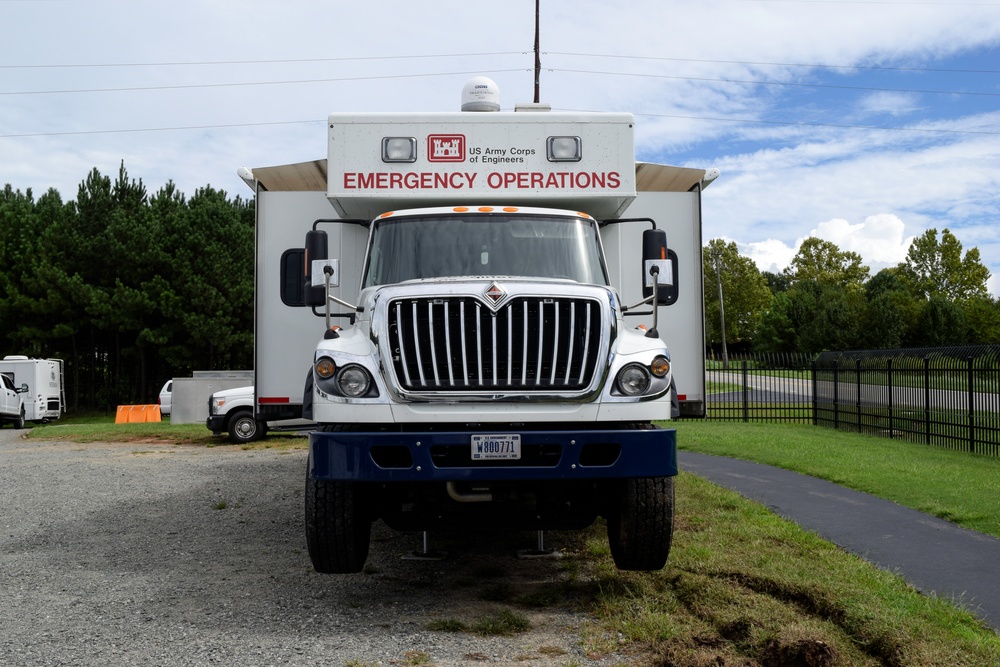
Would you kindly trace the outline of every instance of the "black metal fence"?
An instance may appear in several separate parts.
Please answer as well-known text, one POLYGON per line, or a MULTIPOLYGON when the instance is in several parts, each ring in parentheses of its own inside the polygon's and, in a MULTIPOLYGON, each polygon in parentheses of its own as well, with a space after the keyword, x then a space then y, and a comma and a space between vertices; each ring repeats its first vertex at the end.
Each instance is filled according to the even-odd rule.
POLYGON ((766 354, 741 355, 727 359, 709 358, 706 364, 706 416, 711 419, 754 421, 813 423, 812 355, 776 353, 766 354))
POLYGON ((833 352, 822 353, 815 361, 814 400, 815 424, 823 426, 879 435, 994 456, 1000 455, 1000 346, 833 352))
POLYGON ((753 355, 728 360, 728 364, 716 359, 707 360, 707 418, 728 420, 800 422, 918 442, 948 448, 1000 457, 1000 345, 968 347, 828 352, 815 357, 797 354, 753 355))

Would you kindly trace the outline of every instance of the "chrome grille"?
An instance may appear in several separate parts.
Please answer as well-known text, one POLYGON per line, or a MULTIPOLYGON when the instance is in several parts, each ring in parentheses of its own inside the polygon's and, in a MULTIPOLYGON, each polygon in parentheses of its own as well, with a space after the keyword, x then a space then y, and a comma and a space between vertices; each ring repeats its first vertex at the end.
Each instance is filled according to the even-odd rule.
POLYGON ((483 302, 471 297, 401 299, 391 302, 388 307, 389 337, 396 376, 403 389, 410 391, 581 391, 589 387, 594 377, 600 350, 602 322, 600 301, 583 298, 551 298, 531 296, 512 298, 495 312, 483 302))

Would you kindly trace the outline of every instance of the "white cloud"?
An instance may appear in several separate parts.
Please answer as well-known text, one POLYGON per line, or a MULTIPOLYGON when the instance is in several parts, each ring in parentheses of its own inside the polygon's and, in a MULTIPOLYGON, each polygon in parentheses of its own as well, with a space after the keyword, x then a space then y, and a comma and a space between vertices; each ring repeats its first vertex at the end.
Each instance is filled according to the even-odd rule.
POLYGON ((759 242, 738 242, 741 252, 752 259, 761 271, 779 272, 789 265, 806 238, 815 237, 834 243, 841 251, 852 251, 859 254, 865 264, 872 268, 873 273, 883 268, 896 265, 904 260, 913 236, 904 237, 904 223, 897 216, 890 214, 880 214, 867 217, 863 223, 852 224, 842 219, 834 219, 821 223, 807 234, 798 238, 791 244, 774 238, 759 242))
POLYGON ((852 251, 858 253, 875 272, 888 266, 893 266, 903 261, 914 236, 904 237, 904 222, 894 214, 877 214, 866 218, 862 223, 852 224, 842 219, 833 219, 819 224, 809 235, 834 243, 843 251, 852 251))
POLYGON ((797 247, 790 247, 782 241, 774 239, 768 239, 764 241, 739 244, 740 252, 754 261, 759 270, 775 273, 779 273, 790 264, 797 251, 797 247))
POLYGON ((905 116, 918 107, 919 98, 918 94, 892 91, 881 91, 865 96, 857 106, 864 116, 882 114, 896 117, 905 116))

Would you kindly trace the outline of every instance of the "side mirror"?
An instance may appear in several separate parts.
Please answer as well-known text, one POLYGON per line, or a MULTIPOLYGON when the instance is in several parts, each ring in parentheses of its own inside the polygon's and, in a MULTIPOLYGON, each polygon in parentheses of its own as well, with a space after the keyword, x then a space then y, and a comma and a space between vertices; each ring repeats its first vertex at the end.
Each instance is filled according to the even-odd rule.
POLYGON ((17 393, 25 393, 25 394, 29 392, 29 387, 26 383, 22 383, 22 385, 18 388, 16 390, 17 393))
POLYGON ((314 264, 318 261, 324 261, 328 259, 328 236, 326 232, 321 230, 312 230, 307 232, 305 241, 304 270, 304 298, 306 306, 323 307, 327 302, 327 295, 322 270, 318 276, 314 276, 314 264))
POLYGON ((654 294, 653 283, 654 279, 653 268, 656 268, 657 305, 671 305, 678 300, 678 259, 676 253, 667 247, 667 237, 665 231, 657 229, 652 229, 643 231, 642 248, 642 273, 643 297, 648 298, 654 294))

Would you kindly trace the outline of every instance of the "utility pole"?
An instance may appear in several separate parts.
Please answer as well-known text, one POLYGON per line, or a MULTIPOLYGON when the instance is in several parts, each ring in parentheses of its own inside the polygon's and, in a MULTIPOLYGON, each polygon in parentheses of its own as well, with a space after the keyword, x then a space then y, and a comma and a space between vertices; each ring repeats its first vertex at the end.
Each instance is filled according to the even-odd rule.
POLYGON ((720 316, 720 328, 722 347, 723 367, 726 371, 729 368, 726 337, 724 309, 723 292, 721 277, 721 268, 720 264, 721 254, 718 250, 713 250, 709 252, 713 260, 717 278, 720 316))
POLYGON ((540 72, 541 68, 540 55, 540 22, 539 18, 540 12, 540 0, 535 0, 535 32, 534 51, 535 59, 534 82, 534 103, 540 103, 540 72))

